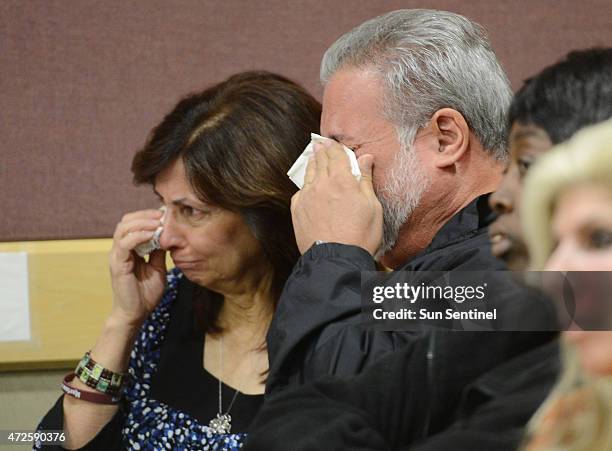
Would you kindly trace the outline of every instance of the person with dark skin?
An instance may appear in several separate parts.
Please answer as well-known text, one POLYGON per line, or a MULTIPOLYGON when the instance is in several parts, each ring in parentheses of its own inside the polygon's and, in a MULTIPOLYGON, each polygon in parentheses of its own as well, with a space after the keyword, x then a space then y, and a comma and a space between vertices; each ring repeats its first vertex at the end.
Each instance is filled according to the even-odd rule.
POLYGON ((519 214, 523 181, 530 167, 540 155, 550 150, 553 146, 566 140, 583 127, 601 122, 612 116, 612 48, 597 48, 571 52, 562 60, 548 67, 535 76, 527 80, 522 88, 516 93, 509 110, 509 138, 510 160, 501 183, 489 199, 490 206, 499 215, 489 230, 493 255, 504 260, 510 270, 526 270, 529 257, 521 229, 519 214))

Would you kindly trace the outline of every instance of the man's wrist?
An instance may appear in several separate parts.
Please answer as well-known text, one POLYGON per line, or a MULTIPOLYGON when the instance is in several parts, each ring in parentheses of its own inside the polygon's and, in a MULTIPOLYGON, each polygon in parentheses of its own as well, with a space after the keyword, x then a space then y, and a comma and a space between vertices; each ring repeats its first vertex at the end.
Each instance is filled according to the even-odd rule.
POLYGON ((315 240, 312 245, 311 248, 313 248, 317 246, 328 244, 338 245, 349 246, 355 247, 361 249, 367 253, 373 258, 375 256, 376 252, 372 252, 365 247, 364 245, 339 241, 331 241, 319 240, 315 240))
POLYGON ((375 270, 375 263, 371 254, 365 249, 359 246, 350 244, 335 242, 324 242, 318 245, 313 244, 303 257, 307 259, 317 259, 322 258, 344 260, 350 261, 352 265, 362 268, 362 270, 375 270))

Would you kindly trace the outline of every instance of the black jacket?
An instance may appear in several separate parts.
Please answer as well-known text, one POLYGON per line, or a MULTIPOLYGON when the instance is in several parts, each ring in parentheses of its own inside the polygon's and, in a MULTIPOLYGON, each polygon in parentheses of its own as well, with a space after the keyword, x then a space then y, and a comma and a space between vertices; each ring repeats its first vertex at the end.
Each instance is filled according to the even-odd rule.
POLYGON ((550 341, 550 334, 512 333, 512 340, 489 340, 475 333, 435 332, 380 360, 355 377, 328 378, 270 396, 253 424, 245 450, 367 450, 408 449, 416 451, 466 451, 483 450, 514 451, 520 443, 524 425, 546 397, 559 370, 558 341, 550 341), (432 360, 430 350, 434 339, 444 351, 432 360), (480 358, 472 358, 476 348, 480 358))
MULTIPOLYGON (((361 271, 376 271, 374 260, 365 250, 357 247, 338 244, 321 244, 313 247, 301 257, 285 286, 267 336, 270 371, 265 393, 271 394, 281 389, 298 386, 328 375, 344 376, 360 373, 364 368, 388 353, 402 348, 421 337, 419 332, 379 332, 363 326, 361 315, 361 271)), ((410 271, 492 271, 505 269, 504 263, 492 256, 487 230, 494 217, 488 206, 486 195, 476 199, 454 216, 441 228, 427 248, 400 269, 410 271)), ((524 322, 525 330, 538 329, 537 324, 547 323, 549 314, 541 299, 537 302, 527 298, 521 288, 516 286, 495 300, 506 316, 515 322, 524 322)))
MULTIPOLYGON (((247 442, 247 449, 336 450, 396 449, 435 450, 512 450, 518 445, 524 425, 547 395, 555 381, 559 366, 556 332, 475 332, 438 330, 418 332, 379 332, 361 326, 361 271, 375 271, 374 259, 362 249, 338 244, 314 246, 301 258, 286 285, 268 335, 270 366, 266 402, 255 420, 247 442)), ((482 196, 471 203, 445 224, 425 250, 401 269, 416 271, 469 271, 504 270, 504 264, 491 255, 487 227, 493 218, 487 204, 487 196, 482 196)), ((527 322, 526 330, 536 330, 541 326, 554 328, 552 312, 540 299, 532 299, 518 286, 495 299, 509 317, 527 322)))

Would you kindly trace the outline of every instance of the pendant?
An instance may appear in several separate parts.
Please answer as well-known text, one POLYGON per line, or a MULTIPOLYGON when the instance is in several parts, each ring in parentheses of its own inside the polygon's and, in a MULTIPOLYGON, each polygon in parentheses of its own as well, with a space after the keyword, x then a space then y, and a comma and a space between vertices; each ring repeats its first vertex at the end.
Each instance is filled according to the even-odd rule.
POLYGON ((209 421, 209 426, 213 433, 220 434, 229 434, 231 429, 231 417, 228 413, 224 414, 217 413, 217 417, 209 421))

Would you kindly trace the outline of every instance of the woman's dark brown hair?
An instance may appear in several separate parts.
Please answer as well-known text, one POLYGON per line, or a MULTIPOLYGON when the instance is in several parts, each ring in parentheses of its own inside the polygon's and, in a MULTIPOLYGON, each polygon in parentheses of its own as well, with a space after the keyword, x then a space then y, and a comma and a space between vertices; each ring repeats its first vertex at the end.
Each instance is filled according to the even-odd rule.
MULTIPOLYGON (((200 93, 190 95, 180 101, 176 106, 152 132, 144 148, 135 155, 132 164, 135 184, 153 184, 157 175, 180 157, 183 161, 187 179, 196 194, 203 200, 240 214, 260 244, 273 269, 272 294, 276 302, 299 254, 294 237, 290 211, 290 199, 297 189, 285 174, 310 140, 310 132, 318 130, 321 111, 321 104, 297 84, 279 75, 261 71, 239 73, 200 93)), ((216 322, 221 303, 221 297, 209 294, 196 299, 196 316, 206 332, 220 331, 216 322)))

